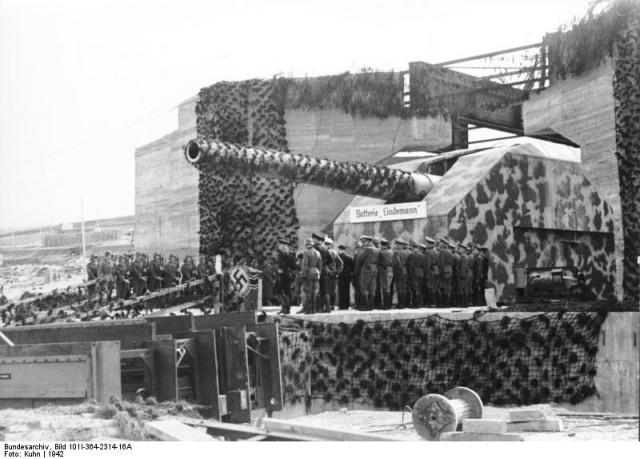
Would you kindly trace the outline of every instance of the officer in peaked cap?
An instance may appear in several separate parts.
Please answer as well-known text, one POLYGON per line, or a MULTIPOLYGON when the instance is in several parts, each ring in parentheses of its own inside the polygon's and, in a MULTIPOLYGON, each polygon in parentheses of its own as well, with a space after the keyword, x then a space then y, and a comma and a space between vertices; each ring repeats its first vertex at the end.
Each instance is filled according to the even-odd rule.
POLYGON ((381 246, 377 261, 378 267, 378 290, 376 293, 376 306, 385 309, 391 309, 392 305, 391 294, 391 286, 393 279, 393 259, 394 253, 390 246, 389 240, 381 238, 381 246))
POLYGON ((276 257, 277 273, 272 294, 277 298, 281 306, 280 314, 290 314, 290 308, 292 300, 292 284, 294 280, 297 268, 296 265, 295 253, 290 249, 288 240, 280 237, 277 242, 279 243, 276 257))
POLYGON ((380 239, 376 237, 373 237, 372 240, 373 245, 377 248, 379 248, 380 243, 380 239))
POLYGON ((393 263, 393 282, 394 288, 397 293, 397 308, 404 308, 410 301, 407 296, 407 260, 410 253, 408 249, 408 243, 402 239, 399 238, 395 240, 396 246, 394 250, 393 263))
POLYGON ((426 247, 412 240, 411 242, 412 250, 410 254, 408 255, 406 264, 407 268, 407 283, 411 298, 411 302, 407 304, 407 307, 416 308, 422 307, 423 303, 423 296, 422 292, 424 279, 424 255, 421 246, 426 248, 426 247))
POLYGON ((373 245, 373 238, 369 236, 362 237, 364 243, 362 251, 357 257, 355 264, 355 270, 354 274, 357 280, 360 293, 360 303, 358 306, 360 310, 371 310, 375 294, 377 281, 377 265, 379 249, 373 245))
POLYGON ((316 310, 316 303, 319 291, 319 284, 322 268, 322 261, 320 253, 315 249, 315 245, 313 239, 309 238, 304 241, 306 249, 303 253, 301 264, 301 273, 303 285, 303 306, 299 313, 313 314, 316 310))
POLYGON ((475 244, 471 244, 472 248, 471 270, 472 274, 472 299, 473 305, 482 305, 484 296, 483 285, 483 258, 479 246, 475 244))
POLYGON ((461 258, 459 254, 456 250, 456 244, 450 242, 449 247, 452 254, 452 271, 450 303, 449 304, 450 307, 457 307, 461 305, 462 299, 460 293, 459 279, 461 258))
POLYGON ((467 254, 468 250, 467 246, 459 242, 457 245, 458 254, 460 258, 460 263, 457 275, 458 306, 463 307, 469 307, 470 279, 470 260, 467 254))
POLYGON ((437 263, 439 254, 436 250, 436 241, 428 236, 424 238, 427 248, 424 259, 424 279, 423 288, 424 304, 428 307, 435 307, 437 302, 437 294, 440 274, 437 263))
MULTIPOLYGON (((483 260, 483 274, 482 279, 483 291, 489 287, 488 282, 489 260, 490 256, 489 253, 489 249, 486 247, 482 247, 481 252, 483 260)), ((483 301, 483 306, 486 305, 486 301, 483 301)), ((483 294, 483 300, 484 300, 484 292, 483 294)))
POLYGON ((327 247, 324 245, 325 237, 315 232, 311 234, 315 242, 315 250, 320 254, 322 263, 321 266, 321 275, 319 281, 319 293, 317 300, 314 304, 314 312, 328 312, 327 295, 327 274, 332 268, 333 261, 327 247))
POLYGON ((338 276, 338 306, 340 310, 348 310, 350 306, 351 290, 351 284, 353 281, 354 268, 355 268, 353 256, 352 257, 346 253, 347 247, 341 244, 338 247, 339 256, 342 262, 343 267, 338 276))
POLYGON ((330 262, 327 269, 325 285, 325 308, 329 311, 333 310, 333 307, 337 305, 336 297, 338 277, 343 268, 343 261, 338 252, 333 247, 334 241, 329 236, 325 236, 324 242, 329 254, 330 262))
POLYGON ((440 238, 440 244, 441 246, 438 258, 438 267, 440 272, 439 291, 439 297, 440 301, 438 306, 443 307, 449 307, 450 305, 452 283, 453 271, 453 255, 449 247, 449 241, 444 238, 440 238))

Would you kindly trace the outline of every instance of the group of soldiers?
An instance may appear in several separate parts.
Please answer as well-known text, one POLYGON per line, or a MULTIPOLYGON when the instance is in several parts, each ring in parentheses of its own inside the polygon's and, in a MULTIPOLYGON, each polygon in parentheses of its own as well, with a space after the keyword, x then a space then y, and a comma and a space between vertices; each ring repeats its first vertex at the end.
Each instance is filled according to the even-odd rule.
POLYGON ((107 301, 111 301, 115 289, 115 298, 124 300, 144 295, 165 288, 173 287, 177 285, 199 279, 203 279, 215 274, 215 267, 212 258, 201 257, 199 264, 195 264, 192 256, 187 255, 181 265, 177 256, 170 255, 166 263, 162 254, 154 253, 151 261, 146 254, 138 252, 134 254, 123 254, 117 257, 108 250, 100 261, 96 255, 91 255, 90 260, 86 267, 88 281, 95 281, 87 287, 91 297, 96 294, 105 295, 107 301))
POLYGON ((336 251, 330 238, 313 233, 311 238, 305 240, 305 251, 297 254, 290 248, 289 240, 279 239, 277 262, 277 276, 273 293, 282 306, 281 313, 288 314, 292 304, 303 304, 300 312, 309 314, 332 311, 336 305, 336 290, 339 309, 348 309, 351 305, 351 286, 355 292, 355 308, 359 310, 432 307, 467 307, 471 305, 485 305, 484 292, 487 287, 489 266, 488 249, 472 244, 453 244, 443 237, 438 242, 426 236, 424 244, 395 239, 392 245, 388 240, 364 235, 356 244, 353 257, 348 254, 346 246, 340 245, 336 251), (397 301, 395 305, 391 302, 395 291, 397 301))

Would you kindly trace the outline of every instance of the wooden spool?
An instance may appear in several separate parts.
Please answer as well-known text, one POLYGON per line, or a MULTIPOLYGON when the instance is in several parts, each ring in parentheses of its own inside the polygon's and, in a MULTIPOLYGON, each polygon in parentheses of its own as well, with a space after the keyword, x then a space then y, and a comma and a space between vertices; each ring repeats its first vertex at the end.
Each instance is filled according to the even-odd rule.
POLYGON ((479 396, 471 389, 464 387, 457 387, 446 392, 444 396, 437 394, 429 394, 419 399, 415 404, 412 411, 413 426, 422 438, 432 441, 438 441, 442 433, 449 432, 455 432, 464 419, 481 419, 483 415, 483 405, 479 396))

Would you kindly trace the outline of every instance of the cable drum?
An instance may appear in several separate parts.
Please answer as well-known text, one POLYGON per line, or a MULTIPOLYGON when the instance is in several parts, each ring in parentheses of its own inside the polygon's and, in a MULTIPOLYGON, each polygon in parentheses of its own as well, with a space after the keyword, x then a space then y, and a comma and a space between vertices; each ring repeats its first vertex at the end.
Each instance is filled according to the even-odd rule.
POLYGON ((422 438, 432 441, 438 441, 442 433, 449 432, 455 432, 464 419, 480 419, 483 415, 483 405, 479 396, 471 389, 464 387, 457 387, 450 390, 443 395, 435 394, 429 394, 419 399, 415 404, 412 411, 413 426, 422 438))

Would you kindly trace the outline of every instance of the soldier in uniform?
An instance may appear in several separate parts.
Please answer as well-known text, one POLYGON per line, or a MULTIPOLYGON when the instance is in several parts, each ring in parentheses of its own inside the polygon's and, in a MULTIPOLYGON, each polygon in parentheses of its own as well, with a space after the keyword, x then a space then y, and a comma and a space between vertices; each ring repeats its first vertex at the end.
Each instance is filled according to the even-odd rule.
POLYGON ((355 308, 358 309, 361 307, 361 296, 359 286, 359 282, 358 278, 355 274, 355 266, 357 262, 357 258, 361 255, 363 249, 363 245, 362 238, 361 238, 356 242, 355 246, 353 259, 354 263, 354 271, 353 282, 352 282, 354 289, 355 308))
POLYGON ((438 259, 438 253, 435 248, 436 243, 431 237, 425 237, 425 242, 427 249, 425 254, 424 267, 426 297, 425 297, 424 302, 427 307, 435 307, 438 299, 437 292, 439 281, 439 274, 440 276, 439 268, 437 263, 438 259))
POLYGON ((324 312, 326 308, 328 311, 327 296, 327 271, 331 268, 332 260, 328 250, 324 244, 324 237, 316 233, 312 233, 312 238, 314 242, 314 247, 320 254, 322 261, 322 270, 319 282, 319 295, 314 304, 315 312, 324 312))
POLYGON ((339 256, 342 262, 342 269, 338 277, 338 306, 340 310, 348 310, 350 306, 350 287, 353 280, 354 268, 354 260, 346 252, 346 246, 340 244, 338 247, 339 252, 339 256))
POLYGON ((484 304, 483 298, 484 296, 483 283, 483 259, 480 253, 479 247, 476 245, 472 245, 472 255, 473 257, 471 262, 472 266, 472 283, 473 305, 476 306, 484 304))
POLYGON ((89 298, 93 297, 96 289, 96 284, 98 277, 98 272, 97 255, 91 255, 90 260, 86 267, 87 275, 87 282, 95 281, 87 287, 89 298))
POLYGON ((185 283, 196 279, 196 268, 192 256, 188 255, 184 258, 183 264, 180 269, 182 276, 182 282, 185 283))
POLYGON ((397 293, 397 302, 398 308, 404 308, 408 304, 407 301, 406 287, 407 283, 407 261, 409 253, 406 249, 406 242, 401 239, 396 239, 395 244, 395 248, 393 252, 393 284, 397 293))
POLYGON ((295 255, 291 250, 289 246, 289 241, 285 239, 278 239, 277 267, 276 280, 273 293, 277 298, 281 307, 279 314, 290 314, 290 310, 292 298, 292 282, 294 281, 296 270, 296 262, 295 255))
POLYGON ((116 294, 116 298, 121 299, 125 299, 128 297, 128 293, 130 286, 130 282, 127 278, 127 267, 124 255, 118 258, 118 264, 115 269, 115 278, 116 294))
POLYGON ((460 269, 460 255, 458 254, 456 244, 450 243, 449 248, 452 254, 452 271, 451 288, 451 292, 449 306, 452 307, 459 307, 461 302, 459 286, 458 282, 460 269))
POLYGON ((111 252, 107 251, 102 262, 100 264, 98 268, 98 279, 102 284, 105 289, 106 293, 106 298, 107 302, 111 301, 113 287, 114 287, 114 268, 111 257, 111 252))
POLYGON ((483 261, 483 271, 482 269, 483 274, 482 278, 483 292, 482 297, 483 305, 486 305, 484 294, 485 289, 489 288, 488 271, 489 273, 489 250, 487 247, 483 247, 481 250, 483 261))
POLYGON ((325 301, 329 310, 333 310, 333 308, 336 304, 336 298, 337 280, 339 275, 343 268, 343 262, 338 253, 333 247, 333 240, 327 236, 324 242, 332 261, 327 270, 327 289, 325 301))
POLYGON ((138 254, 133 262, 130 267, 130 276, 131 286, 136 297, 143 296, 146 290, 146 282, 147 278, 143 275, 143 258, 142 254, 138 254))
POLYGON ((421 249, 423 246, 426 250, 426 246, 411 241, 411 246, 412 250, 407 259, 407 264, 408 282, 411 293, 412 301, 410 307, 413 308, 419 308, 423 306, 422 291, 422 286, 424 279, 424 273, 423 269, 424 261, 424 255, 421 249))
POLYGON ((360 310, 372 310, 373 303, 376 289, 377 267, 377 263, 379 251, 373 244, 372 237, 368 236, 362 236, 363 244, 362 252, 358 257, 355 266, 355 275, 357 278, 360 291, 360 297, 361 303, 359 307, 360 310))
POLYGON ((391 309, 391 294, 390 290, 393 277, 393 262, 394 252, 391 250, 389 241, 383 238, 380 241, 381 248, 379 252, 377 263, 378 275, 378 283, 380 287, 382 298, 382 309, 391 309))
POLYGON ((177 276, 178 269, 177 268, 177 260, 174 255, 170 255, 167 263, 164 268, 164 275, 162 280, 164 288, 170 288, 175 286, 179 284, 179 279, 177 276))
POLYGON ((147 287, 150 292, 154 292, 162 287, 162 282, 160 262, 160 255, 157 253, 153 253, 153 258, 150 262, 148 268, 148 272, 147 287))
POLYGON ((461 243, 458 242, 457 249, 459 260, 459 267, 456 273, 456 282, 458 293, 458 306, 466 308, 469 304, 468 292, 469 274, 470 267, 469 258, 467 255, 468 247, 461 243))
POLYGON ((439 307, 449 307, 451 292, 451 284, 453 272, 453 257, 450 249, 449 248, 449 243, 446 239, 442 238, 440 240, 440 248, 438 260, 438 266, 440 273, 440 280, 439 284, 440 290, 440 300, 439 307))
POLYGON ((323 266, 321 254, 314 248, 314 241, 308 238, 305 242, 306 249, 303 255, 301 266, 301 271, 303 283, 304 297, 303 307, 299 313, 312 314, 316 312, 315 305, 318 299, 319 293, 319 283, 323 266))

